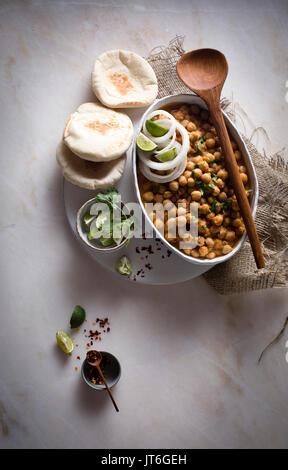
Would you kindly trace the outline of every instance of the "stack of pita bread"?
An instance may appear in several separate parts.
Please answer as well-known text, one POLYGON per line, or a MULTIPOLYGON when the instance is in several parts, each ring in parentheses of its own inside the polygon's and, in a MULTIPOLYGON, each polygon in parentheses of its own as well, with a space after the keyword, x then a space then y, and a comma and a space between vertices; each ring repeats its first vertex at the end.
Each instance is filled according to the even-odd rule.
POLYGON ((158 92, 157 80, 154 72, 150 65, 141 57, 131 51, 115 50, 104 53, 96 60, 92 74, 92 88, 101 104, 97 103, 84 103, 69 117, 64 129, 63 138, 57 148, 56 155, 57 161, 61 168, 64 177, 73 184, 88 189, 105 189, 116 184, 122 176, 125 168, 126 158, 126 153, 131 144, 133 137, 133 126, 131 120, 125 113, 110 108, 118 108, 147 106, 154 101, 158 92))

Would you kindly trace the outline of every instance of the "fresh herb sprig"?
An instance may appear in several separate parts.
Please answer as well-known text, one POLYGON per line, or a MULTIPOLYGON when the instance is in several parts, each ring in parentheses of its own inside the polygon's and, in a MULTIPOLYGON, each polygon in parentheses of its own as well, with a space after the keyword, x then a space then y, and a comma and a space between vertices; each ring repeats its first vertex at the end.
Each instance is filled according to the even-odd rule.
POLYGON ((204 155, 204 151, 201 145, 202 144, 204 143, 204 139, 201 137, 200 139, 196 141, 196 146, 199 152, 203 155, 204 155))

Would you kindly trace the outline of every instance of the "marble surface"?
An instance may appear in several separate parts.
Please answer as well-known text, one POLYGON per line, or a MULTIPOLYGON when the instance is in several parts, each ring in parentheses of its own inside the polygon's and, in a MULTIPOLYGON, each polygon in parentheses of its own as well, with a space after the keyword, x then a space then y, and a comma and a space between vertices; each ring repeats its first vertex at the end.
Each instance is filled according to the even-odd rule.
POLYGON ((55 151, 67 116, 83 102, 94 98, 90 88, 90 73, 95 57, 104 50, 112 48, 132 49, 144 56, 155 46, 167 43, 176 33, 185 35, 185 49, 209 46, 219 48, 227 55, 231 71, 223 94, 234 99, 236 109, 244 109, 249 116, 244 123, 239 119, 239 126, 245 125, 248 133, 255 125, 266 128, 270 141, 259 133, 253 141, 268 152, 278 150, 287 144, 287 29, 288 9, 286 1, 207 1, 93 1, 0 1, 1 101, 1 198, 3 213, 0 229, 1 244, 0 411, 0 448, 143 448, 147 447, 184 448, 260 448, 288 447, 288 407, 287 402, 288 364, 286 360, 288 330, 257 366, 258 356, 266 344, 278 333, 288 313, 288 290, 265 291, 227 297, 220 297, 200 278, 167 288, 126 283, 104 271, 87 256, 72 235, 65 219, 61 193, 61 176, 55 162, 55 151), (88 329, 97 316, 109 316, 112 331, 103 337, 102 348, 115 354, 122 364, 122 378, 113 391, 121 412, 117 415, 106 394, 92 391, 81 381, 78 354, 84 359, 86 342, 82 330, 74 335, 78 347, 72 357, 63 355, 54 342, 57 329, 67 330, 71 313, 76 303, 86 307, 88 329))

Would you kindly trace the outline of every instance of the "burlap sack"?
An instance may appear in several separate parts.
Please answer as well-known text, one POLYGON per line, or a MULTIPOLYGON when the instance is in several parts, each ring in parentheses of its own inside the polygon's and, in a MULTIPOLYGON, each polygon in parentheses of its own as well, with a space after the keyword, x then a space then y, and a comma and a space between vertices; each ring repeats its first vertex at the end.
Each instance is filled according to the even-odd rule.
MULTIPOLYGON (((265 258, 266 268, 262 270, 257 270, 249 242, 246 241, 239 253, 230 260, 215 267, 204 275, 207 282, 221 294, 230 294, 253 290, 276 287, 288 287, 288 281, 288 165, 283 151, 270 157, 261 154, 246 136, 242 134, 254 163, 259 183, 259 198, 256 221, 256 225, 265 258)), ((179 79, 176 70, 176 63, 184 52, 183 45, 184 37, 177 36, 166 46, 161 46, 153 49, 147 59, 155 71, 158 80, 159 88, 158 98, 175 93, 192 93, 179 79)), ((236 121, 230 101, 224 98, 221 102, 222 107, 232 120, 236 121)))

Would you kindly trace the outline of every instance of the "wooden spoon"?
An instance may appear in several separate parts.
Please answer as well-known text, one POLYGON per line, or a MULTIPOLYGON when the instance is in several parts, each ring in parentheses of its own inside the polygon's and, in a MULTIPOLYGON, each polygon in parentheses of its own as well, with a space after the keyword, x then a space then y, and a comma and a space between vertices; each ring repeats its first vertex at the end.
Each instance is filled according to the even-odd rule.
POLYGON ((202 98, 206 103, 208 107, 220 141, 225 161, 225 165, 228 172, 232 184, 251 245, 255 260, 258 268, 265 268, 265 263, 261 247, 252 215, 250 205, 241 178, 224 120, 220 104, 220 97, 223 86, 228 73, 228 65, 225 56, 219 51, 212 49, 199 49, 184 54, 179 60, 177 64, 177 71, 178 75, 185 85, 202 98))
POLYGON ((108 385, 101 369, 100 364, 102 360, 102 356, 100 352, 95 350, 91 351, 93 350, 87 352, 86 359, 87 363, 92 366, 97 368, 98 371, 103 381, 111 399, 115 408, 118 413, 120 411, 119 410, 108 385))

